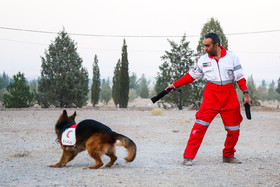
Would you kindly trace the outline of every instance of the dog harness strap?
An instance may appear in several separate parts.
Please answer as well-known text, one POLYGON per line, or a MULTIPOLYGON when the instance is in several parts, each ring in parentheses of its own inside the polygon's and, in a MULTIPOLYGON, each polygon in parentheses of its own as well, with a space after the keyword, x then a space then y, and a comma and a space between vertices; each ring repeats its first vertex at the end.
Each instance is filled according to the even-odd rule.
POLYGON ((77 124, 74 124, 69 127, 71 128, 76 128, 77 126, 77 124))

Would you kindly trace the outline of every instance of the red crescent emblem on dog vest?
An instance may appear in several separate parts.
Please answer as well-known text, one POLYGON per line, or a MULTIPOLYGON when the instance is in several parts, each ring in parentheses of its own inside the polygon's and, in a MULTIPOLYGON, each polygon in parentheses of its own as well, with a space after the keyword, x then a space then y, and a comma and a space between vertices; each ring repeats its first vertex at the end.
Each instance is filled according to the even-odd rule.
POLYGON ((67 138, 71 138, 69 137, 69 133, 74 132, 72 130, 68 131, 68 133, 66 135, 67 138))

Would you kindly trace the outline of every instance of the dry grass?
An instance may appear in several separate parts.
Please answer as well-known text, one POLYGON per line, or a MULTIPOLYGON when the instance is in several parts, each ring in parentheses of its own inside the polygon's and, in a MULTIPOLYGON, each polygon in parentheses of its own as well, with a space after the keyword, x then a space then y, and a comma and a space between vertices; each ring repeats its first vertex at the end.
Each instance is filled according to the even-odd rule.
POLYGON ((158 108, 152 110, 152 115, 155 116, 160 115, 164 112, 160 109, 156 109, 158 108))
POLYGON ((21 152, 13 155, 10 157, 15 157, 16 158, 21 157, 19 158, 23 157, 27 157, 31 156, 31 153, 28 151, 23 151, 21 152))

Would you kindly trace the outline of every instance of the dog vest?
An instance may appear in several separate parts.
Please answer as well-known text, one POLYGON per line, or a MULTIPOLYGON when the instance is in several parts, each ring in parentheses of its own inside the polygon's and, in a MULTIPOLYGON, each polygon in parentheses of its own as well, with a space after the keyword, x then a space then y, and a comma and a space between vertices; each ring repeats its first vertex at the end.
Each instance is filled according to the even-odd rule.
POLYGON ((61 144, 64 146, 75 146, 76 142, 76 135, 75 131, 76 131, 77 124, 75 124, 71 126, 64 131, 61 136, 61 144))

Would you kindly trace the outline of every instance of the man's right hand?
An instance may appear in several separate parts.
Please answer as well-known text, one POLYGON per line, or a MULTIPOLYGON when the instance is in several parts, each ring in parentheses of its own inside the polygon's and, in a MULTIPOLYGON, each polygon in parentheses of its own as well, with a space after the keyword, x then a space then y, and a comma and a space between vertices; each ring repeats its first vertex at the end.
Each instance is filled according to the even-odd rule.
POLYGON ((169 85, 169 86, 164 89, 166 90, 170 88, 172 89, 169 93, 175 92, 173 91, 175 90, 171 88, 177 88, 172 84, 169 85))

